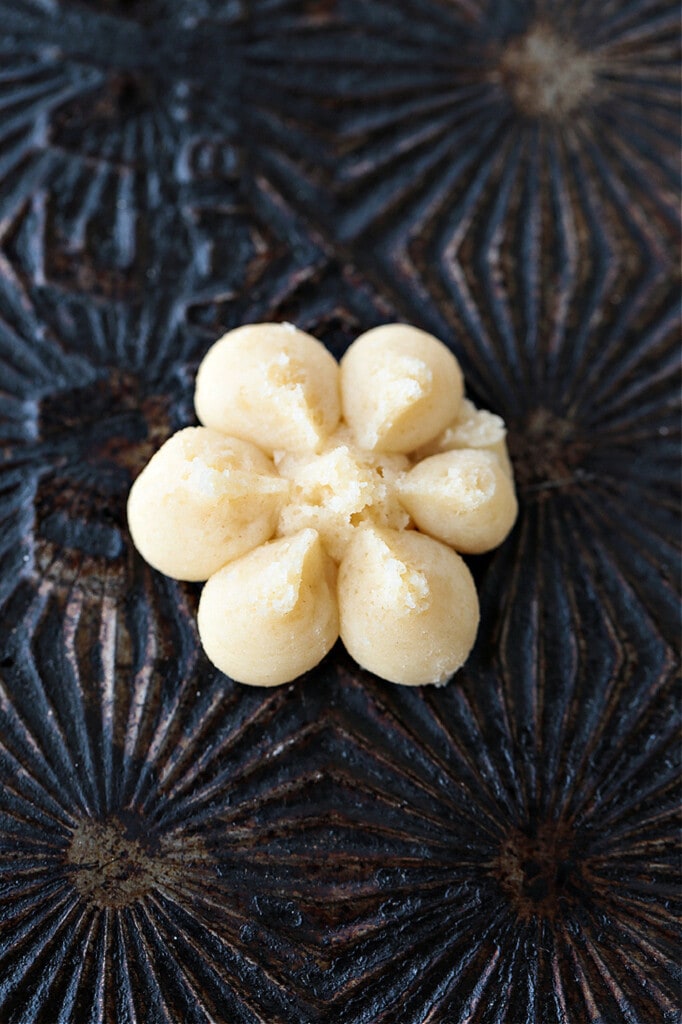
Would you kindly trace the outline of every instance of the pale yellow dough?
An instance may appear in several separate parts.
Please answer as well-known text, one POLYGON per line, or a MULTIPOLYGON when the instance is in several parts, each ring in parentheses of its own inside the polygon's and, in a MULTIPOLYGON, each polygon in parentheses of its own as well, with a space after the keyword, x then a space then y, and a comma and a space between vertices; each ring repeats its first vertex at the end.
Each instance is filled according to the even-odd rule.
POLYGON ((400 482, 399 489, 401 500, 419 528, 463 553, 476 554, 488 551, 502 543, 513 527, 517 514, 517 502, 512 482, 496 455, 486 450, 463 449, 446 452, 426 459, 416 465, 400 482))
POLYGON ((472 575, 457 552, 481 553, 501 543, 515 524, 517 506, 503 420, 463 399, 463 376, 454 355, 431 334, 397 323, 363 333, 350 347, 339 365, 319 341, 288 324, 253 324, 229 332, 209 349, 198 370, 194 405, 203 426, 184 429, 164 443, 133 485, 127 507, 133 543, 152 566, 172 577, 192 581, 207 580, 199 604, 198 629, 208 657, 222 671, 241 683, 269 686, 291 681, 320 662, 340 634, 349 652, 365 668, 390 681, 410 685, 445 683, 467 658, 475 639, 480 614, 472 575))
POLYGON ((335 565, 324 549, 315 530, 305 529, 294 536, 270 542, 231 563, 211 577, 202 591, 198 616, 199 633, 207 655, 218 668, 233 678, 251 685, 271 686, 290 681, 317 665, 333 645, 339 634, 335 565))
POLYGON ((205 426, 251 441, 270 454, 277 449, 294 450, 317 449, 336 428, 340 415, 337 362, 319 341, 288 324, 256 324, 240 327, 228 333, 211 347, 200 365, 196 381, 195 406, 198 418, 205 426))
POLYGON ((347 426, 342 427, 328 441, 320 453, 296 453, 276 454, 275 459, 279 474, 289 480, 291 485, 289 502, 281 511, 277 533, 285 536, 306 527, 316 528, 328 553, 339 563, 358 526, 367 523, 404 530, 410 523, 410 516, 398 496, 398 483, 410 466, 409 460, 403 455, 388 453, 375 453, 359 450, 347 426))
POLYGON ((136 548, 153 567, 171 577, 192 581, 204 580, 228 562, 269 539, 274 532, 280 510, 288 495, 289 485, 277 475, 272 461, 253 444, 201 427, 189 427, 173 435, 152 458, 136 480, 129 495, 127 512, 130 531, 136 548))
POLYGON ((498 458, 502 467, 509 476, 514 476, 506 445, 506 428, 503 420, 498 416, 486 410, 477 409, 470 400, 464 399, 461 404, 457 418, 440 434, 428 443, 412 453, 412 458, 418 462, 429 456, 457 449, 466 449, 487 450, 493 452, 498 458))
POLYGON ((372 451, 408 452, 435 438, 457 415, 463 394, 463 378, 458 362, 446 346, 425 332, 402 324, 393 324, 376 328, 360 336, 349 348, 341 361, 341 387, 343 417, 351 428, 360 447, 372 451))
POLYGON ((361 666, 390 681, 408 685, 443 684, 464 663, 474 643, 479 619, 478 597, 471 574, 462 559, 447 546, 415 531, 395 531, 366 527, 356 532, 349 545, 339 571, 338 589, 341 637, 348 651, 361 666))

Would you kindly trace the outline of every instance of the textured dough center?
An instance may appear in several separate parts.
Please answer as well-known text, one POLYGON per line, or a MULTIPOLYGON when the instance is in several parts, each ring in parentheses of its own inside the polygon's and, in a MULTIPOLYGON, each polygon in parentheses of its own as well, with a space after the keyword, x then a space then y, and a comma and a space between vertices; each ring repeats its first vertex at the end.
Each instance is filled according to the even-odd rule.
POLYGON ((399 530, 410 526, 410 517, 398 499, 396 483, 409 468, 409 460, 401 455, 365 451, 354 443, 348 430, 343 428, 333 435, 320 453, 275 453, 275 462, 280 475, 291 482, 290 501, 281 512, 278 527, 278 536, 288 536, 306 528, 317 530, 328 553, 337 561, 341 560, 355 529, 367 523, 399 530))

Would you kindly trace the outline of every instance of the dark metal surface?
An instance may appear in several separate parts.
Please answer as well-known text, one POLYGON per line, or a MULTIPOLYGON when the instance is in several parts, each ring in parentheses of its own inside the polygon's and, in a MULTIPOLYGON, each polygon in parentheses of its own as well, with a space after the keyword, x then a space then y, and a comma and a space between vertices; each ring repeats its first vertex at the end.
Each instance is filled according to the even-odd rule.
POLYGON ((338 1024, 649 1023, 677 1020, 677 837, 679 720, 675 688, 678 629, 678 5, 654 0, 81 0, 0 0, 0 1021, 4 1024, 224 1024, 334 1021, 338 1024), (237 686, 211 668, 199 650, 194 625, 198 590, 152 573, 131 550, 123 511, 129 483, 164 437, 192 419, 192 374, 219 333, 246 320, 289 319, 320 337, 337 356, 361 330, 398 317, 435 331, 461 358, 473 396, 508 420, 521 501, 519 525, 498 553, 472 561, 483 603, 480 637, 468 667, 445 690, 393 688, 358 670, 339 645, 306 679, 272 691, 237 686))

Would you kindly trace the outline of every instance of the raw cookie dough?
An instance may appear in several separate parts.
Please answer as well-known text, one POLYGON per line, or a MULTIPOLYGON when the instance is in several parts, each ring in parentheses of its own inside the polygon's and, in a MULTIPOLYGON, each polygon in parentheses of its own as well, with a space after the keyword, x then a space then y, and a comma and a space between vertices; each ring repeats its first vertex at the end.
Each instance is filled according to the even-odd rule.
POLYGON ((445 683, 465 661, 475 641, 479 612, 474 582, 459 553, 485 552, 503 541, 515 523, 517 505, 502 419, 464 399, 462 373, 451 350, 429 334, 403 324, 385 325, 362 334, 348 349, 339 366, 319 341, 287 324, 254 324, 229 332, 209 349, 198 370, 195 405, 202 427, 184 429, 165 443, 134 483, 127 508, 134 545, 156 569, 182 580, 208 580, 199 603, 198 628, 207 655, 219 669, 242 683, 268 686, 290 681, 317 665, 340 636, 358 664, 390 681, 410 685, 445 683))
POLYGON ((435 437, 457 414, 463 395, 463 377, 457 361, 445 345, 427 333, 406 325, 385 325, 363 334, 351 345, 341 361, 341 385, 344 420, 349 424, 361 447, 370 450, 405 452, 414 449, 435 437))
POLYGON ((410 515, 399 497, 398 484, 410 467, 410 460, 401 454, 368 452, 358 448, 348 427, 342 427, 328 441, 320 453, 307 452, 276 454, 275 460, 279 474, 291 482, 290 500, 279 515, 278 534, 285 535, 296 532, 304 527, 312 527, 318 530, 326 548, 335 561, 340 562, 358 526, 369 523, 403 530, 411 525, 410 515))
POLYGON ((316 449, 337 426, 340 416, 340 405, 337 363, 323 345, 311 336, 287 324, 257 324, 241 327, 230 332, 213 345, 202 361, 197 375, 195 405, 198 418, 205 426, 251 441, 270 453, 275 449, 300 450, 316 449))
POLYGON ((134 482, 128 501, 128 522, 135 547, 153 567, 171 577, 193 581, 204 580, 228 562, 269 539, 274 532, 280 510, 288 495, 288 483, 278 476, 271 460, 255 445, 202 427, 190 427, 180 431, 166 441, 134 482))
POLYGON ((347 649, 359 664, 387 680, 409 685, 445 682, 465 661, 475 640, 479 618, 478 598, 472 577, 461 557, 445 545, 415 531, 399 531, 365 528, 355 534, 340 568, 338 588, 342 639, 347 649))
POLYGON ((209 658, 222 671, 243 683, 270 686, 290 681, 317 665, 334 644, 339 634, 335 564, 325 551, 315 530, 306 529, 292 537, 273 541, 232 562, 213 575, 204 588, 199 605, 198 623, 203 645, 209 658))
POLYGON ((495 454, 485 450, 459 449, 429 457, 418 464, 402 478, 398 485, 401 500, 420 530, 446 543, 459 552, 477 554, 488 551, 502 543, 514 525, 518 508, 512 481, 495 454))
POLYGON ((506 445, 506 429, 503 419, 488 411, 477 409, 471 401, 463 399, 457 417, 440 435, 411 454, 417 462, 432 455, 456 449, 464 449, 487 450, 493 452, 498 458, 502 467, 509 476, 513 478, 513 472, 506 445))

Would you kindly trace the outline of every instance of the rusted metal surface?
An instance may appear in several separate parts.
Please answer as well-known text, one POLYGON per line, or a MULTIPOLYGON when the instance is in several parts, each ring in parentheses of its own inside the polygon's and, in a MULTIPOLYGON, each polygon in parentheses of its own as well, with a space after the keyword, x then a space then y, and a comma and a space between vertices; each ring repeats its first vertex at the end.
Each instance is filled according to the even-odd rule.
POLYGON ((673 1022, 677 1017, 678 644, 679 266, 678 5, 654 0, 516 3, 512 0, 102 0, 0 0, 0 1018, 3 1024, 139 1024, 333 1021, 337 1024, 673 1022), (289 319, 322 339, 337 357, 361 330, 399 317, 436 332, 461 359, 473 397, 507 419, 521 502, 519 525, 499 552, 471 561, 483 603, 480 637, 467 668, 444 690, 394 688, 359 670, 339 645, 307 678, 272 691, 240 687, 213 670, 200 652, 194 626, 198 587, 174 583, 149 570, 132 551, 123 513, 130 482, 163 438, 192 419, 193 376, 200 358, 219 333, 246 320, 289 319))

